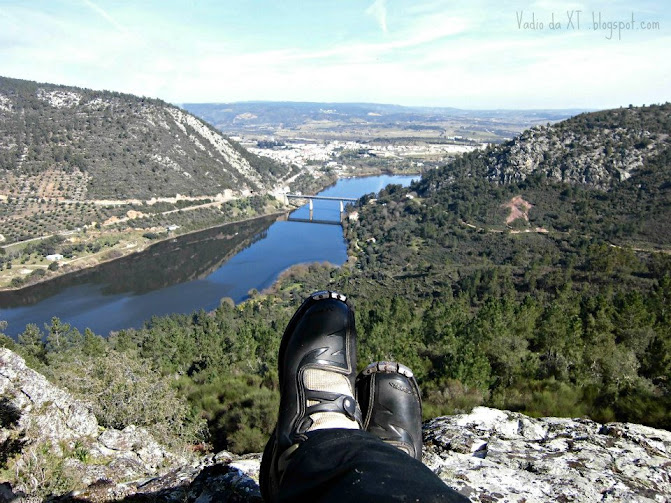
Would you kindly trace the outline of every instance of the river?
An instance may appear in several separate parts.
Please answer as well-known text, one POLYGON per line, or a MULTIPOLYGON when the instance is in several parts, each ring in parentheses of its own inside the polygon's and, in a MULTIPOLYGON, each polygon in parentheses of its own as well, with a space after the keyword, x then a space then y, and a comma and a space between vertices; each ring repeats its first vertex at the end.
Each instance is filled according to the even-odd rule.
MULTIPOLYGON (((347 248, 341 226, 291 221, 292 218, 309 219, 308 204, 291 213, 289 218, 266 217, 205 230, 158 243, 142 252, 17 291, 0 292, 0 319, 9 322, 5 334, 15 337, 22 332, 28 323, 35 323, 41 328, 55 316, 82 331, 88 327, 98 334, 107 335, 110 331, 133 327, 138 328, 152 316, 173 313, 189 313, 200 309, 211 310, 218 306, 222 298, 230 297, 236 304, 248 298, 251 289, 262 290, 274 283, 282 271, 296 264, 325 261, 341 266, 347 259, 347 248)), ((356 197, 380 190, 390 183, 408 185, 414 177, 383 175, 373 177, 342 179, 318 195, 333 197, 356 197)), ((316 200, 312 217, 316 220, 339 222, 339 202, 316 200)))

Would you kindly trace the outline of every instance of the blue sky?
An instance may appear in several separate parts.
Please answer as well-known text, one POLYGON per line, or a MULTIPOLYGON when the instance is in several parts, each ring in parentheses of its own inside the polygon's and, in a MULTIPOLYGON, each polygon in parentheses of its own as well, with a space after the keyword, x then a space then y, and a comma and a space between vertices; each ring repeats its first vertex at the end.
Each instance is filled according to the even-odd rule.
POLYGON ((0 0, 0 75, 157 97, 175 103, 259 100, 350 101, 471 108, 603 108, 671 101, 671 12, 666 1, 510 1, 384 0, 294 1, 248 0, 244 1, 156 0, 114 1, 92 0, 0 0), (549 27, 553 14, 557 29, 549 27))

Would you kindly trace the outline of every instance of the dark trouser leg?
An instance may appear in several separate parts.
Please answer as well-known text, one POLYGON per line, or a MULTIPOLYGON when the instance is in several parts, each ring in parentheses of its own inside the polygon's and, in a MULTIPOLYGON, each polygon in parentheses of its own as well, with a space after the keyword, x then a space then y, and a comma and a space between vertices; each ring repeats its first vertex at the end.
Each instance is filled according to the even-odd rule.
POLYGON ((351 503, 360 502, 368 503, 392 501, 407 502, 468 502, 469 500, 449 487, 427 467, 395 447, 386 444, 372 434, 364 431, 337 429, 329 429, 310 432, 307 439, 292 456, 280 484, 279 502, 351 503))

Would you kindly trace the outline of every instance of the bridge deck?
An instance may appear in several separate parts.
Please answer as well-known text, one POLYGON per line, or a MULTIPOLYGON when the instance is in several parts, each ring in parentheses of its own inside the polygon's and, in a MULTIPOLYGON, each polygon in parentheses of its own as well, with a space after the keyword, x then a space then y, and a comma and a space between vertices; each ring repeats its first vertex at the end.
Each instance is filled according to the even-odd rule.
POLYGON ((290 194, 286 194, 286 198, 294 198, 313 199, 322 200, 345 201, 350 201, 355 202, 359 200, 357 198, 341 197, 318 196, 312 195, 304 195, 290 194))

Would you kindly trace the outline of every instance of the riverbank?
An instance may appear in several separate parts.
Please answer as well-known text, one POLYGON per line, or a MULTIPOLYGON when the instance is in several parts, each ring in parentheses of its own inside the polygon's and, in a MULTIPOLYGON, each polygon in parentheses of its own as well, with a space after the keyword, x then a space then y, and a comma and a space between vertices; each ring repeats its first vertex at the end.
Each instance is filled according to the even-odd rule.
POLYGON ((165 232, 163 236, 156 233, 156 237, 148 238, 144 236, 152 232, 145 229, 121 231, 117 233, 107 233, 101 232, 97 235, 90 232, 84 234, 94 242, 111 238, 117 242, 104 250, 88 254, 64 261, 43 259, 34 262, 13 265, 11 269, 0 271, 0 292, 19 292, 32 286, 103 265, 136 254, 144 252, 163 242, 209 230, 219 228, 223 230, 240 224, 274 216, 278 217, 289 214, 294 208, 288 207, 280 211, 270 212, 229 222, 213 224, 181 232, 177 229, 165 232), (19 267, 24 279, 20 285, 11 286, 12 278, 22 277, 10 274, 12 270, 19 267), (52 263, 58 264, 58 268, 48 269, 52 263), (44 274, 35 274, 35 271, 44 271, 44 274))
MULTIPOLYGON (((266 202, 262 213, 250 217, 221 222, 222 215, 205 214, 210 207, 226 203, 221 201, 162 212, 163 216, 170 214, 170 219, 175 221, 162 226, 154 222, 153 226, 130 224, 155 218, 151 215, 132 210, 126 218, 116 218, 102 224, 69 231, 63 231, 18 243, 14 243, 0 247, 0 291, 15 291, 76 272, 95 267, 146 250, 154 244, 162 241, 224 225, 272 214, 278 214, 294 210, 297 206, 285 206, 275 199, 273 203, 266 202)), ((366 178, 372 176, 398 176, 394 171, 377 168, 361 169, 354 173, 329 174, 323 173, 306 186, 306 193, 317 193, 331 188, 341 179, 366 178)), ((247 208, 242 211, 253 211, 258 209, 247 208)), ((233 209, 233 215, 237 216, 238 209, 233 209)), ((421 176, 412 172, 411 176, 421 176)), ((240 205, 244 206, 245 202, 241 200, 240 205)))

